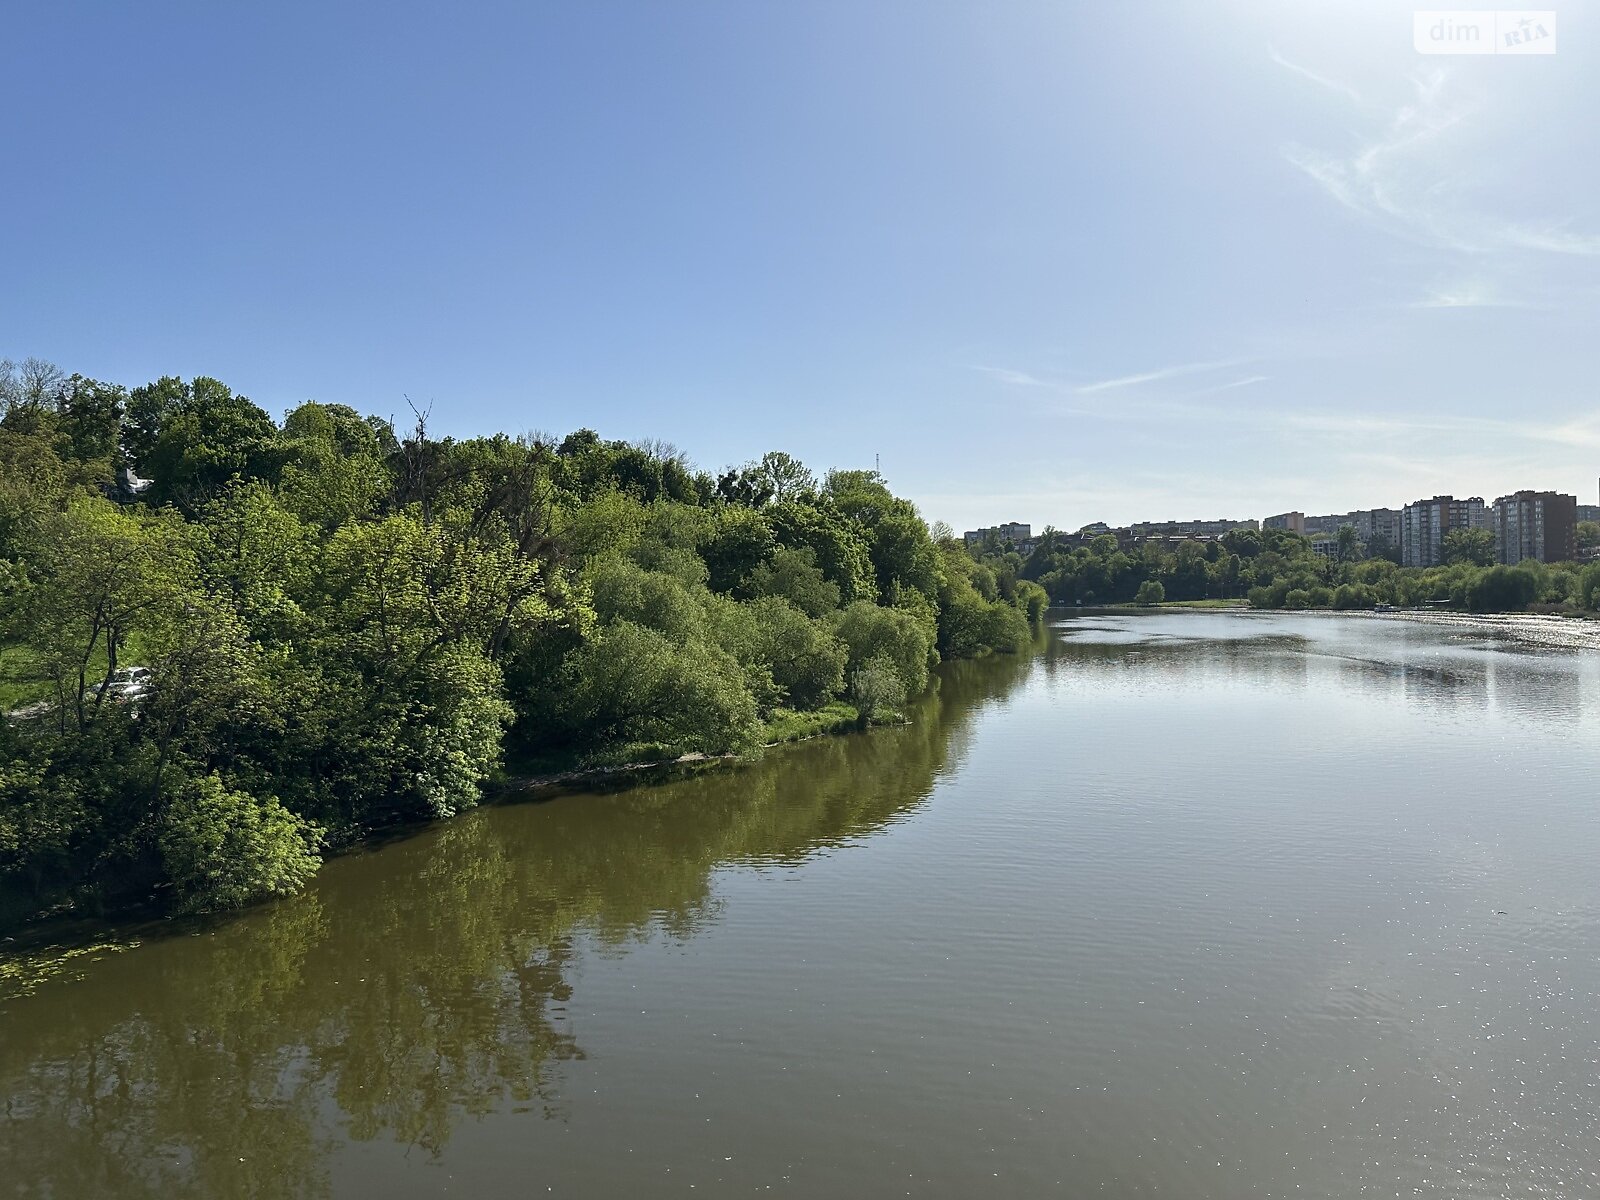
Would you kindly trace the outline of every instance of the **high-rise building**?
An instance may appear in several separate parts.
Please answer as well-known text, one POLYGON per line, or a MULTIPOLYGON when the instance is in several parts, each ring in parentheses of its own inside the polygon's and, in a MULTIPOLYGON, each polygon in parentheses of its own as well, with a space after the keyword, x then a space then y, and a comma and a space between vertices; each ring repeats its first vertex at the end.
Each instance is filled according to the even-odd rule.
POLYGON ((1443 561, 1443 544, 1445 536, 1452 530, 1466 528, 1489 528, 1488 511, 1481 496, 1459 499, 1446 495, 1418 501, 1405 505, 1401 512, 1400 537, 1402 564, 1407 567, 1427 567, 1437 565, 1443 561))
POLYGON ((1525 490, 1496 499, 1493 508, 1493 527, 1496 537, 1496 556, 1501 564, 1514 564, 1529 558, 1544 562, 1570 561, 1576 557, 1577 502, 1575 497, 1558 493, 1525 490))
POLYGON ((1285 529, 1301 535, 1305 534, 1305 517, 1303 513, 1298 511, 1285 513, 1267 517, 1262 522, 1263 529, 1285 529))

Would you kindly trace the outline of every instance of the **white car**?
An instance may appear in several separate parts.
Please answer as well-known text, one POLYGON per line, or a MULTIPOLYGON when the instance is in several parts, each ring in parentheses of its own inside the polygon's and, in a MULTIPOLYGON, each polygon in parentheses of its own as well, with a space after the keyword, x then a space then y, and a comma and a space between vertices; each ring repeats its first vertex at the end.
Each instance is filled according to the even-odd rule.
POLYGON ((137 666, 116 669, 104 685, 97 684, 88 690, 90 695, 98 695, 103 687, 107 698, 118 702, 130 702, 142 698, 148 690, 152 677, 152 672, 148 667, 137 666))

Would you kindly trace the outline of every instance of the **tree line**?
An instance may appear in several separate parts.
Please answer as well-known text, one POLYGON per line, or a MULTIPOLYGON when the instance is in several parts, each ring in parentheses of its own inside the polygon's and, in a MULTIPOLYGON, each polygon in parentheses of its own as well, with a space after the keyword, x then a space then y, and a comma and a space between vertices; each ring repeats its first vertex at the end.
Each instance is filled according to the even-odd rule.
MULTIPOLYGON (((1048 528, 1028 555, 993 541, 975 548, 975 557, 998 573, 1009 573, 1045 588, 1051 604, 1065 606, 1212 600, 1246 600, 1252 607, 1273 609, 1407 607, 1435 605, 1480 612, 1524 611, 1534 607, 1573 612, 1600 609, 1600 564, 1527 562, 1497 566, 1493 534, 1485 529, 1452 530, 1444 539, 1442 565, 1428 568, 1400 568, 1397 548, 1378 538, 1363 547, 1348 525, 1331 544, 1332 554, 1318 553, 1307 538, 1286 530, 1232 530, 1215 540, 1166 543, 1152 539, 1127 548, 1109 533, 1086 541, 1048 528)), ((1600 545, 1600 527, 1584 522, 1579 527, 1580 547, 1600 545)))
POLYGON ((278 420, 216 379, 168 377, 131 389, 30 362, 0 364, 0 709, 0 922, 52 907, 90 908, 155 895, 176 909, 221 909, 301 888, 324 856, 381 826, 453 814, 473 805, 501 764, 601 763, 700 754, 753 756, 770 741, 897 716, 939 661, 1023 648, 1047 601, 1044 589, 1008 566, 976 562, 944 526, 932 527, 873 470, 830 470, 820 478, 782 451, 713 476, 666 443, 605 440, 590 430, 550 436, 434 437, 420 415, 405 429, 339 404, 304 403, 278 420), (135 688, 121 683, 134 665, 150 672, 135 688))

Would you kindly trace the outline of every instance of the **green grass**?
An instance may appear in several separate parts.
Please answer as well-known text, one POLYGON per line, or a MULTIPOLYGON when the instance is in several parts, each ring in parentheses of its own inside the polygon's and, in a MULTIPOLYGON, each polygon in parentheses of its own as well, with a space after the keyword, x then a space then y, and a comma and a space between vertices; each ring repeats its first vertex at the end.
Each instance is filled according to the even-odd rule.
POLYGON ((14 644, 0 645, 0 712, 7 711, 49 698, 53 693, 52 683, 39 670, 32 654, 27 648, 14 644))
POLYGON ((766 725, 762 740, 769 745, 795 741, 825 733, 843 732, 859 725, 859 711, 854 707, 841 701, 834 701, 817 711, 774 710, 766 725))

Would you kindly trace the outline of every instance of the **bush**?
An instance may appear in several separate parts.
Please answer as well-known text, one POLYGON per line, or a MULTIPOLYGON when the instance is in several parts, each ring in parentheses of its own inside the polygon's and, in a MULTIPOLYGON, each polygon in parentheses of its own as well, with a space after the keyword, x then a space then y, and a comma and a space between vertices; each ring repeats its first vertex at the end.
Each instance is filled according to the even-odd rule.
POLYGON ((1579 578, 1579 599, 1583 608, 1592 610, 1600 607, 1600 562, 1585 567, 1579 578))
POLYGON ((570 656, 567 715, 575 732, 596 743, 654 743, 676 751, 745 752, 758 743, 757 709, 740 664, 722 649, 699 642, 675 643, 657 631, 622 620, 570 656))
POLYGON ((815 552, 808 546, 797 549, 779 548, 769 561, 756 567, 749 576, 749 589, 755 597, 781 597, 809 616, 820 617, 839 608, 841 593, 838 585, 826 579, 817 564, 815 552))
POLYGON ((1038 584, 1027 580, 1019 580, 1016 584, 1015 596, 1013 601, 1023 613, 1029 624, 1036 624, 1041 621, 1049 602, 1049 596, 1046 590, 1038 584))
POLYGON ((881 608, 864 601, 857 601, 843 610, 835 619, 835 632, 847 648, 847 669, 853 681, 856 672, 870 660, 882 658, 891 663, 903 686, 905 696, 920 694, 927 686, 932 641, 924 623, 911 613, 895 609, 881 608))
POLYGON ((1524 611, 1538 596, 1539 581, 1532 571, 1522 568, 1501 565, 1489 568, 1469 584, 1466 591, 1467 607, 1478 612, 1524 611))
POLYGON ((1363 584, 1343 584, 1333 591, 1332 607, 1338 610, 1369 609, 1374 608, 1377 602, 1376 595, 1372 588, 1363 584))
POLYGON ((1020 610, 1003 602, 997 602, 990 607, 985 615, 983 625, 985 643, 994 650, 1006 653, 1017 653, 1031 643, 1032 631, 1027 619, 1020 610))
POLYGON ((1140 584, 1135 597, 1135 603, 1141 606, 1149 607, 1163 603, 1165 599, 1165 589, 1163 584, 1156 580, 1146 580, 1140 584))
POLYGON ((216 774, 190 781, 166 812, 158 843, 166 872, 178 892, 180 907, 187 911, 205 911, 240 907, 262 898, 296 893, 316 871, 322 831, 284 808, 275 797, 258 798, 227 787, 216 774))
POLYGON ((1304 609, 1310 607, 1312 603, 1312 595, 1308 589, 1296 588, 1287 592, 1284 598, 1283 606, 1289 609, 1304 609))
POLYGON ((886 655, 878 655, 866 661, 851 675, 851 698, 865 722, 888 720, 899 715, 906 701, 907 692, 896 663, 886 655))
POLYGON ((834 697, 843 687, 847 652, 844 645, 823 622, 812 619, 789 602, 775 596, 754 602, 748 606, 754 619, 756 660, 767 669, 789 706, 804 709, 818 707, 834 697))

